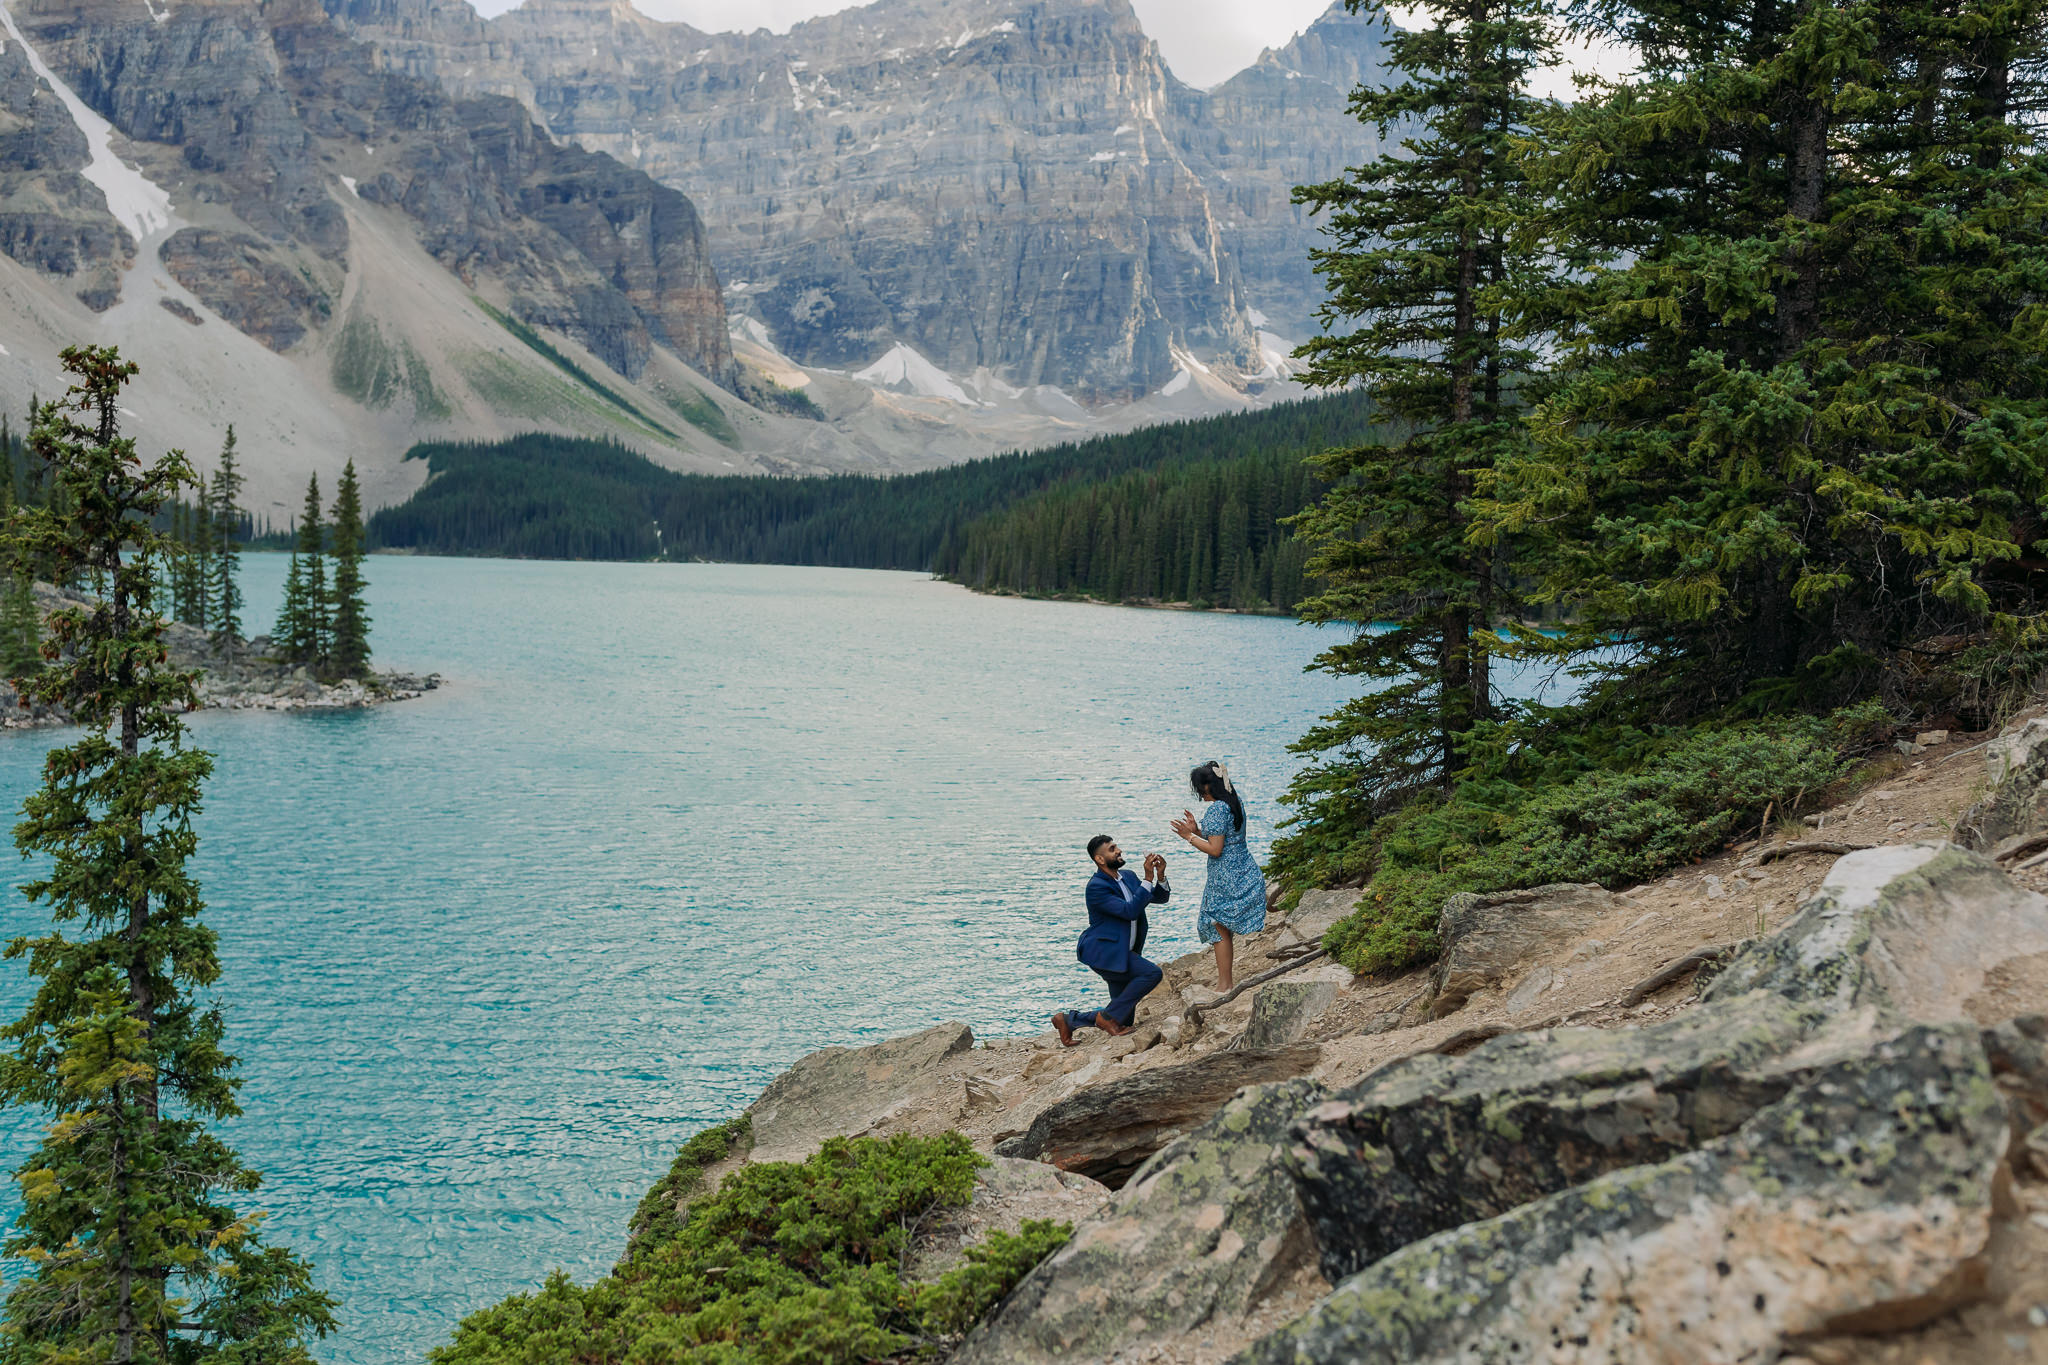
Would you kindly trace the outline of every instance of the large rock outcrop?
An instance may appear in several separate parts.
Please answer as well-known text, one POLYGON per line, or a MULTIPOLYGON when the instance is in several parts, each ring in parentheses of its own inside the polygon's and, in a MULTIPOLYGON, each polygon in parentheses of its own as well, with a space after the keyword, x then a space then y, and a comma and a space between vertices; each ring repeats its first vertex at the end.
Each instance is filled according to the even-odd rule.
POLYGON ((1043 1365, 1055 1361, 1100 1360, 1137 1341, 1188 1330, 1216 1318, 1240 1317, 1314 1254, 1292 1184, 1281 1162, 1281 1146, 1293 1116, 1323 1093, 1313 1081, 1299 1079, 1245 1090, 1194 1131, 1165 1146, 1096 1216, 1080 1225, 1068 1245, 1034 1270, 961 1347, 952 1365, 1043 1365))
POLYGON ((2040 1004, 2014 985, 2048 964, 2048 899, 2019 887, 1984 856, 1944 842, 1924 842, 1871 849, 1840 858, 1816 893, 1780 932, 1740 953, 1703 993, 1708 1004, 1730 1001, 1757 989, 1838 1012, 1869 1008, 1890 1019, 1929 1021, 1969 1018, 1986 1027, 2040 1004))
POLYGON ((2033 718, 2013 731, 1997 736, 1985 746, 1985 776, 1989 792, 1957 818, 1954 830, 1955 842, 1975 850, 1989 852, 2014 839, 2048 830, 2048 770, 2048 718, 2033 718))
POLYGON ((1039 1159, 1117 1187, 1173 1138, 1208 1121, 1241 1088, 1303 1075, 1313 1068, 1320 1052, 1316 1044, 1295 1044, 1278 1048, 1219 1052, 1188 1063, 1138 1072, 1130 1077, 1094 1084, 1040 1112, 1026 1132, 997 1145, 996 1152, 1004 1156, 1039 1159))
POLYGON ((1397 1062, 1302 1116, 1291 1157, 1305 1208, 1316 1230, 1324 1274, 1333 1282, 1431 1234, 1484 1218, 1619 1169, 1666 1159, 1723 1136, 1784 1095, 1819 1061, 1868 1044, 1868 1036, 1847 1037, 1810 1057, 1787 1060, 1828 1018, 1822 1011, 1763 994, 1729 1010, 1694 1012, 1642 1032, 1563 1028, 1502 1037, 1463 1057, 1424 1056, 1397 1062))
POLYGON ((1564 883, 1496 893, 1455 895, 1446 901, 1439 914, 1439 935, 1443 950, 1432 979, 1435 998, 1431 1009, 1439 1016, 1455 1012, 1476 992, 1491 987, 1549 952, 1584 940, 1590 928, 1611 912, 1616 898, 1595 884, 1564 883))
POLYGON ((1329 1277, 1345 1277, 1321 1309, 1247 1357, 1256 1361, 1537 1359, 1545 1344, 1568 1343, 1570 1359, 1765 1359, 1783 1334, 1894 1325, 1942 1311, 1967 1297, 1987 1235, 1993 1174, 2014 1135, 1993 1066, 2025 1092, 2040 1062, 2033 1024, 2012 1023, 2021 995, 2009 985, 2048 949, 2048 900, 2016 886, 1986 858, 1944 843, 1874 849, 1842 858, 1790 924, 1737 956, 1692 1013, 1641 1032, 1550 1030, 1495 1039, 1463 1058, 1422 1057, 1396 1063, 1300 1116, 1287 1153, 1329 1277))
POLYGON ((968 1025, 951 1021, 910 1035, 859 1048, 831 1047, 806 1055, 771 1082, 749 1110, 753 1143, 752 1159, 759 1161, 792 1161, 806 1158, 830 1136, 861 1133, 883 1117, 914 1102, 948 1062, 973 1047, 973 1034, 968 1025))
POLYGON ((1971 1297, 1990 1230, 1994 1180, 2007 1146, 2006 1116, 1973 1027, 1916 1026, 1866 1053, 1828 1067, 1728 1136, 1666 1161, 1619 1170, 1509 1212, 1415 1244, 1344 1281, 1309 1315, 1239 1357, 1245 1365, 1314 1365, 1532 1360, 1602 1360, 1673 1364, 1774 1359, 1786 1335, 1906 1326, 1931 1317, 1971 1297))

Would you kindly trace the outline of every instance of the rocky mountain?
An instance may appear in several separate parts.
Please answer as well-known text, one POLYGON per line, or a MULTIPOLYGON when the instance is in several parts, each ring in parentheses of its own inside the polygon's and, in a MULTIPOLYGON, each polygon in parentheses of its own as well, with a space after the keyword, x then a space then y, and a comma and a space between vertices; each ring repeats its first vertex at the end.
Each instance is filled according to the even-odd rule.
POLYGON ((256 514, 285 521, 307 476, 356 459, 373 506, 404 498, 425 476, 398 455, 416 440, 547 430, 614 437, 675 468, 770 472, 911 468, 1294 396, 1285 354, 1312 327, 1314 226, 1288 201, 1292 185, 1333 174, 1371 151, 1371 136, 1343 112, 1349 84, 1377 73, 1379 30, 1336 8, 1295 41, 1206 93, 1176 81, 1124 0, 885 0, 772 34, 707 34, 596 0, 541 0, 489 21, 458 0, 13 0, 0 29, 0 398, 10 412, 59 386, 56 352, 75 341, 116 342, 144 367, 133 394, 134 435, 208 458, 232 421, 248 453, 256 514))
POLYGON ((435 77, 456 94, 497 93, 523 100, 555 135, 613 155, 688 193, 704 213, 733 313, 756 321, 773 347, 802 366, 903 371, 905 347, 979 396, 1051 385, 1090 405, 1127 401, 1209 373, 1242 390, 1279 377, 1290 338, 1307 336, 1321 291, 1307 264, 1316 229, 1290 201, 1292 186, 1332 176, 1376 152, 1375 137, 1345 111, 1351 88, 1380 74, 1381 27, 1335 6, 1308 31, 1210 92, 1194 90, 1174 78, 1126 0, 887 0, 798 24, 788 33, 715 34, 646 18, 621 0, 534 0, 486 22, 460 0, 328 0, 331 11, 410 74, 435 77))
POLYGON ((317 3, 185 0, 165 11, 134 0, 13 6, 0 58, 0 284, 7 366, 22 391, 53 392, 55 351, 73 340, 112 340, 145 366, 134 413, 150 440, 210 454, 229 420, 262 455, 249 470, 258 511, 292 506, 309 468, 331 472, 352 455, 369 468, 374 499, 398 497, 422 475, 399 467, 397 453, 423 433, 481 435, 547 424, 624 437, 712 467, 731 467, 718 440, 689 426, 729 427, 713 395, 737 378, 717 276, 694 208, 682 194, 605 156, 551 138, 515 100, 451 97, 438 86, 383 67, 374 50, 340 32, 317 3))

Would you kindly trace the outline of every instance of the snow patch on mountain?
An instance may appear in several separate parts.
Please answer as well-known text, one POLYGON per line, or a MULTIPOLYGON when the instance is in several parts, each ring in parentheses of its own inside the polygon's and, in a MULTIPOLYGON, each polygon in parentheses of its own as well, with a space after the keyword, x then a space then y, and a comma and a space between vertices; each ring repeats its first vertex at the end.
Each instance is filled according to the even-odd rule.
POLYGON ((1271 380, 1290 378, 1304 371, 1308 366, 1293 356, 1294 343, 1270 331, 1260 330, 1256 334, 1263 366, 1255 378, 1271 380))
POLYGON ((852 378, 878 387, 946 400, 971 407, 977 402, 949 375, 907 344, 898 342, 878 360, 866 368, 853 373, 852 378))
POLYGON ((112 125, 95 113, 52 71, 22 33, 7 7, 0 3, 0 25, 22 48, 36 74, 49 84, 89 142, 90 163, 80 174, 102 191, 112 216, 133 232, 139 242, 175 225, 168 193, 132 167, 120 161, 111 150, 112 125))

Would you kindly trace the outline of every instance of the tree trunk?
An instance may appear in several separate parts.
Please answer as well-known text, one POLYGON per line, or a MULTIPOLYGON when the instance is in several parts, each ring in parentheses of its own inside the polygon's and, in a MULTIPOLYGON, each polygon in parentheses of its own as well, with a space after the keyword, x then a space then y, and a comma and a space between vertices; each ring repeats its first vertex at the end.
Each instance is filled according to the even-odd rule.
MULTIPOLYGON (((1818 222, 1824 200, 1829 124, 1826 109, 1819 98, 1809 91, 1798 100, 1787 123, 1787 216, 1799 223, 1818 222)), ((1812 334, 1817 321, 1821 268, 1819 251, 1811 241, 1795 241, 1787 244, 1784 265, 1789 277, 1778 289, 1779 361, 1790 360, 1812 334)))

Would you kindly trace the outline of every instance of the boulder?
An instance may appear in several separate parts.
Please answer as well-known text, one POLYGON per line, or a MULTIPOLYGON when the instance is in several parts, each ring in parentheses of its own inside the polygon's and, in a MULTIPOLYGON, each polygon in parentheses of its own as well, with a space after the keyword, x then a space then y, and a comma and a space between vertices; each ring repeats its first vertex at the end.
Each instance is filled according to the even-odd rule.
POLYGON ((1409 1246, 1343 1281, 1313 1311, 1236 1357, 1240 1365, 1351 1365, 1364 1362, 1625 1361, 1640 1365, 1775 1359, 1789 1334, 1900 1330, 1967 1302, 1980 1291, 1993 1210, 1993 1184, 2007 1143, 2006 1118, 1974 1027, 1952 1023, 1910 1028, 1862 1055, 1832 1064, 1728 1135, 1672 1159, 1622 1170, 1409 1246))
MULTIPOLYGON (((2015 1141, 2024 1147, 2034 1142, 2037 1136, 2048 1138, 2048 1015, 2035 1014, 2008 1020, 1984 1031, 1982 1040, 1991 1070, 2007 1100, 2015 1141)), ((2042 1178, 2048 1178, 2048 1147, 2035 1147, 2033 1160, 2042 1178)))
POLYGON ((951 1022, 871 1046, 827 1048, 804 1057, 770 1083, 751 1109, 755 1161, 796 1161, 811 1155, 827 1137, 858 1134, 942 1084, 947 1061, 972 1046, 974 1036, 967 1024, 951 1022))
POLYGON ((1496 1037, 1461 1058, 1427 1054, 1393 1062, 1300 1117, 1287 1156, 1320 1248, 1322 1271, 1332 1283, 1413 1242, 1626 1167, 1663 1160, 1723 1136, 1784 1095, 1818 1064, 1869 1044, 1856 1020, 1840 1021, 1826 1045, 1801 1047, 1829 1020, 1822 1010, 1761 993, 1717 1010, 1696 1010, 1644 1030, 1554 1029, 1496 1037))
POLYGON ((1326 980, 1272 981, 1254 994, 1251 1018, 1240 1044, 1243 1048, 1258 1050, 1270 1049, 1298 1042, 1304 1037, 1310 1024, 1334 1002, 1338 990, 1336 982, 1326 980))
POLYGON ((2042 785, 2048 778, 2048 719, 2037 718, 1987 743, 1985 763, 1989 794, 1970 806, 1957 821, 1952 834, 1957 844, 1986 853, 2012 837, 2048 830, 2048 792, 2042 785))
POLYGON ((1618 898, 1595 884, 1562 883, 1498 893, 1456 895, 1447 900, 1440 911, 1439 932, 1443 950, 1433 977, 1435 996, 1433 1011, 1439 1018, 1461 1008, 1472 994, 1527 969, 1534 961, 1584 940, 1590 928, 1618 907, 1618 898))
POLYGON ((998 1155, 1046 1161, 1060 1169, 1079 1172, 1117 1188, 1173 1138, 1210 1120, 1240 1088, 1306 1075, 1317 1063, 1321 1049, 1309 1043, 1274 1049, 1217 1052, 1186 1063, 1152 1069, 1083 1089, 1041 1112, 1024 1133, 996 1145, 998 1155))
POLYGON ((1869 849, 1839 858, 1817 892, 1782 930, 1740 952, 1702 993, 1707 1002, 1728 1000, 1751 990, 1765 990, 1840 1012, 1868 1006, 1894 1022, 1972 1019, 1985 1027, 2040 1003, 2025 987, 2048 970, 2048 899, 2018 887, 1990 859, 1947 843, 1932 841, 1869 849))
POLYGON ((1328 890, 1311 890, 1303 892, 1293 910, 1283 919, 1272 921, 1275 926, 1290 929, 1304 941, 1319 942, 1328 930, 1355 910, 1362 893, 1357 887, 1328 890))
POLYGON ((1320 1087, 1304 1078, 1244 1090, 1201 1126, 1162 1149, 1097 1215, 1078 1226, 1069 1244, 1036 1268, 963 1344, 951 1365, 1038 1365, 1042 1362, 1101 1360, 1138 1341, 1188 1331, 1220 1317, 1241 1316, 1267 1296, 1275 1285, 1313 1258, 1312 1242, 1279 1153, 1291 1117, 1321 1097, 1320 1087))

